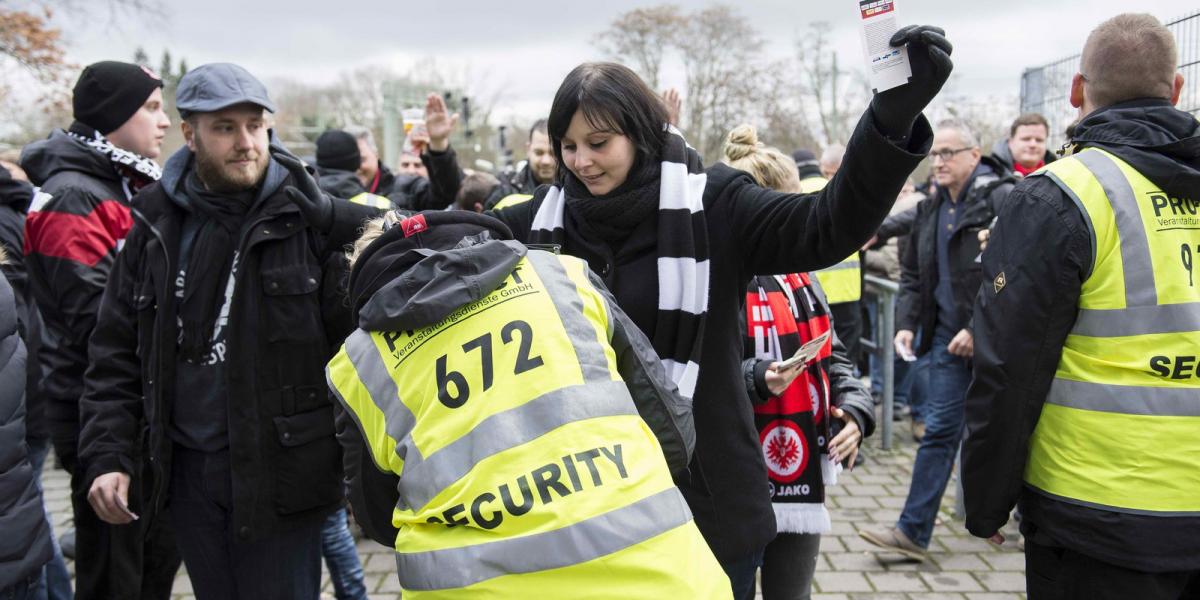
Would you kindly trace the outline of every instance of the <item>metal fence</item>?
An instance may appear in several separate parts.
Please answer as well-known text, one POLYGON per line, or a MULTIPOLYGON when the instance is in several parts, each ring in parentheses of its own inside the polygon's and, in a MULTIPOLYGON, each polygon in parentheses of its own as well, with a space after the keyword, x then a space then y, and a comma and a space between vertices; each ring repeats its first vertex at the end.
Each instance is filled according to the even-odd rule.
MULTIPOLYGON (((1021 113, 1034 112, 1044 115, 1050 123, 1050 133, 1049 148, 1056 149, 1065 142, 1065 129, 1077 118, 1077 110, 1069 105, 1070 81, 1079 68, 1080 55, 1076 54, 1041 66, 1026 69, 1022 74, 1021 89, 1021 113)), ((1185 84, 1178 108, 1200 116, 1200 10, 1189 15, 1167 22, 1167 26, 1175 36, 1179 52, 1179 70, 1185 78, 1185 84)))
POLYGON ((862 346, 878 358, 877 364, 881 370, 882 380, 881 400, 882 408, 881 422, 882 436, 882 448, 889 451, 892 447, 893 433, 894 391, 895 387, 894 374, 895 351, 892 341, 895 336, 894 316, 899 288, 898 284, 889 280, 867 274, 864 278, 863 293, 863 302, 874 302, 876 306, 877 324, 872 328, 871 339, 865 338, 861 340, 862 346))

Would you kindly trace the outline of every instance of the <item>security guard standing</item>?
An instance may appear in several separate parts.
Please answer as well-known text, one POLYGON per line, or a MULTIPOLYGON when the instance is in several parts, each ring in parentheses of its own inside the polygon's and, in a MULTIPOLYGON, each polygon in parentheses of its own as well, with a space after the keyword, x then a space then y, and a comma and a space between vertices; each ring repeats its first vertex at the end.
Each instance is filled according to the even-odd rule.
POLYGON ((1069 97, 1081 114, 1065 157, 1019 183, 1002 208, 983 259, 984 283, 975 310, 975 376, 967 398, 967 429, 963 473, 969 531, 1003 544, 999 531, 1019 497, 1026 548, 1029 598, 1189 598, 1200 591, 1200 346, 1200 126, 1194 116, 1174 108, 1183 86, 1173 34, 1150 15, 1122 14, 1098 26, 1089 36, 1069 97))
POLYGON ((359 326, 327 368, 329 383, 347 413, 338 421, 355 513, 370 536, 395 548, 400 583, 406 599, 539 597, 730 598, 730 582, 703 540, 670 473, 684 475, 694 440, 690 403, 678 396, 648 341, 627 318, 581 260, 521 246, 498 219, 463 211, 422 213, 402 220, 393 213, 369 225, 354 254, 350 288, 359 326))
MULTIPOLYGON (((860 349, 860 340, 863 334, 860 303, 862 292, 861 254, 856 252, 837 264, 813 272, 825 292, 831 311, 835 329, 846 348, 847 354, 855 364, 861 358, 860 349)), ((805 193, 814 193, 824 188, 828 181, 816 167, 817 163, 810 152, 798 151, 792 155, 797 161, 800 172, 800 192, 805 193), (801 167, 800 158, 808 158, 801 167)))

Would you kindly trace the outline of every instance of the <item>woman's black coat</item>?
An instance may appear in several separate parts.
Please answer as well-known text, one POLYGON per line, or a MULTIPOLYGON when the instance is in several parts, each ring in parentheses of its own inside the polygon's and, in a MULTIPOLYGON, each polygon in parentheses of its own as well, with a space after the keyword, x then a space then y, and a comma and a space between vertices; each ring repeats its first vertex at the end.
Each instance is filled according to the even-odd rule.
MULTIPOLYGON (((720 562, 737 561, 761 550, 776 534, 765 465, 741 371, 743 333, 738 326, 746 289, 751 276, 816 270, 839 262, 870 238, 889 211, 904 182, 928 150, 933 135, 926 119, 919 119, 904 149, 883 137, 868 110, 849 141, 843 165, 825 189, 815 194, 788 194, 758 187, 748 174, 718 163, 707 170, 708 181, 703 198, 711 258, 708 314, 694 402, 697 443, 691 467, 691 481, 681 485, 699 527, 720 562)), ((572 210, 569 202, 564 214, 565 242, 562 253, 584 258, 614 294, 620 306, 653 340, 657 301, 656 220, 649 219, 614 253, 572 210)), ((518 240, 528 241, 533 220, 548 188, 540 188, 533 200, 491 213, 509 225, 518 240)))

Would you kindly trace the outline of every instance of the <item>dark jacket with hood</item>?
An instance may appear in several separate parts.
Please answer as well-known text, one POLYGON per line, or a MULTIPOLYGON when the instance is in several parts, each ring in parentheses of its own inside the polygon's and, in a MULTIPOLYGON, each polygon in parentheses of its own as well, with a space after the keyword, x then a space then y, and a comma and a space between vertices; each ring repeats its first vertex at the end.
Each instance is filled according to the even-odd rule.
MULTIPOLYGON (((789 194, 759 187, 748 174, 719 163, 708 168, 703 202, 710 257, 708 308, 694 401, 697 441, 689 483, 681 485, 700 530, 719 561, 730 563, 762 550, 777 533, 767 485, 767 472, 742 374, 743 330, 738 326, 747 286, 753 275, 817 270, 837 263, 861 247, 888 213, 905 180, 931 146, 932 133, 928 121, 920 117, 905 148, 891 143, 877 129, 872 112, 867 110, 849 141, 844 164, 825 189, 813 194, 789 194)), ((565 253, 584 258, 641 330, 651 336, 658 318, 657 215, 645 220, 616 250, 605 242, 567 202, 564 212, 565 253)), ((528 240, 535 215, 549 188, 543 186, 532 200, 496 211, 495 215, 509 225, 518 240, 528 240)))
POLYGON ((44 397, 42 390, 44 375, 40 358, 41 339, 44 334, 44 325, 31 288, 23 254, 25 220, 37 191, 30 183, 14 179, 6 169, 0 166, 0 244, 7 255, 7 261, 0 265, 0 270, 12 286, 15 296, 19 330, 27 350, 26 409, 25 427, 27 441, 43 443, 49 436, 45 423, 44 397))
MULTIPOLYGON (((980 263, 976 261, 982 251, 977 232, 988 227, 1016 180, 1004 173, 1002 168, 990 157, 984 156, 963 189, 956 209, 959 213, 948 246, 950 281, 953 294, 954 314, 940 316, 956 332, 969 326, 974 299, 981 283, 980 263)), ((939 316, 935 290, 938 283, 938 267, 937 232, 941 204, 949 202, 948 192, 940 190, 936 196, 922 200, 914 210, 910 240, 901 255, 901 272, 900 293, 896 311, 896 330, 923 331, 919 347, 914 349, 919 355, 931 350, 939 316)))
MULTIPOLYGON (((1020 500, 1023 532, 1042 545, 1060 546, 1123 568, 1151 572, 1200 570, 1200 516, 1145 516, 1092 509, 1046 497, 1022 485, 1030 444, 1067 337, 1077 317, 1081 289, 1094 261, 1091 237, 1080 208, 1047 177, 1029 177, 1018 184, 1003 207, 983 258, 983 285, 975 309, 974 378, 966 400, 967 437, 962 448, 967 530, 980 537, 991 536, 1007 522, 1012 507, 1020 500), (1006 274, 1004 287, 990 284, 1001 272, 1006 274)), ((1193 115, 1175 109, 1167 101, 1146 99, 1122 103, 1092 112, 1079 123, 1072 139, 1075 151, 1095 146, 1118 156, 1173 198, 1200 198, 1200 126, 1193 115)), ((1172 453, 1169 440, 1156 447, 1130 447, 1130 453, 1172 453)))
POLYGON ((337 198, 349 199, 367 191, 354 171, 316 167, 319 187, 325 192, 337 198))
MULTIPOLYGON (((240 541, 257 539, 304 521, 322 518, 342 500, 340 451, 334 436, 333 408, 323 377, 323 367, 344 335, 345 306, 335 282, 326 277, 322 266, 354 236, 364 217, 378 212, 346 202, 335 203, 335 229, 325 236, 307 226, 298 209, 283 192, 293 176, 272 159, 240 233, 238 266, 226 334, 227 347, 223 369, 227 404, 227 436, 232 468, 232 529, 240 541)), ((138 194, 132 203, 135 225, 109 279, 91 348, 81 413, 80 457, 89 483, 100 474, 118 471, 133 474, 143 444, 150 465, 148 505, 131 509, 152 512, 163 507, 174 445, 168 435, 174 403, 188 400, 177 396, 177 303, 175 283, 182 236, 190 209, 183 182, 194 161, 185 147, 168 160, 162 181, 138 194)))
POLYGON ((26 354, 18 330, 13 291, 5 279, 0 276, 0 532, 0 591, 23 581, 39 570, 52 556, 50 529, 45 517, 42 496, 28 459, 24 425, 25 413, 24 402, 25 366, 26 354))
POLYGON ((499 193, 496 194, 495 201, 486 206, 485 209, 490 210, 501 200, 506 197, 513 194, 522 194, 533 195, 539 187, 546 184, 540 183, 536 180, 531 166, 527 163, 519 170, 506 177, 500 177, 501 184, 499 193))
MULTIPOLYGON (((419 329, 436 323, 459 308, 493 293, 508 277, 527 252, 539 252, 512 240, 507 227, 492 218, 463 211, 424 213, 427 225, 425 232, 405 237, 400 225, 384 233, 365 250, 353 268, 349 294, 357 316, 357 327, 367 331, 398 331, 419 329)), ((640 415, 657 437, 672 473, 683 478, 696 440, 690 403, 678 395, 648 340, 629 319, 594 274, 589 274, 590 285, 606 299, 612 323, 611 345, 617 361, 617 369, 628 388, 640 415)), ((355 422, 344 411, 339 416, 338 438, 345 448, 345 468, 356 519, 372 539, 392 547, 396 534, 390 520, 398 499, 397 478, 378 470, 355 422)))
MULTIPOLYGON (((45 418, 58 455, 68 470, 74 471, 79 425, 78 403, 83 391, 83 378, 87 363, 87 343, 95 326, 101 295, 118 251, 132 225, 126 184, 109 157, 59 129, 44 140, 25 146, 20 164, 42 193, 31 208, 26 223, 24 249, 30 286, 45 324, 44 343, 39 353, 46 376, 42 390, 46 397, 45 418)), ((70 130, 83 135, 92 135, 86 125, 74 124, 70 130)))

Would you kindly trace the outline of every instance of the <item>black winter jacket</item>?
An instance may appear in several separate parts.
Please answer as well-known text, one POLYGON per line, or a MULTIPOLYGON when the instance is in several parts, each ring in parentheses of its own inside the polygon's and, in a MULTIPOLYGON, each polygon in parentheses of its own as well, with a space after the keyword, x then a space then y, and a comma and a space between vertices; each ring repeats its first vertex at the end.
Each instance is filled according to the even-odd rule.
POLYGON ((355 172, 329 168, 316 167, 319 187, 325 192, 337 198, 349 199, 368 190, 362 184, 355 172))
MULTIPOLYGON (((340 453, 334 434, 334 413, 323 375, 324 365, 345 334, 346 306, 336 284, 325 276, 322 266, 354 236, 363 219, 379 212, 340 200, 335 206, 336 230, 326 237, 307 227, 297 207, 282 192, 292 179, 283 167, 272 160, 256 203, 248 213, 239 244, 239 263, 228 324, 227 351, 228 431, 232 470, 232 527, 240 541, 257 539, 304 521, 322 518, 343 499, 340 453)), ((169 160, 163 180, 138 194, 132 203, 136 223, 112 271, 91 345, 86 392, 81 403, 80 457, 89 483, 100 474, 117 471, 134 474, 143 418, 148 426, 146 448, 150 465, 148 511, 160 510, 165 500, 173 444, 167 434, 174 401, 177 334, 175 281, 184 209, 167 195, 180 189, 192 159, 186 147, 169 160)))
POLYGON ((27 578, 46 563, 52 556, 50 533, 40 492, 28 459, 24 425, 24 391, 26 354, 18 330, 13 291, 5 279, 0 276, 0 532, 0 591, 27 578))
MULTIPOLYGON (((87 343, 95 326, 101 295, 119 248, 132 226, 124 184, 109 158, 60 130, 43 140, 24 147, 20 164, 42 193, 31 208, 25 227, 25 254, 30 286, 45 324, 44 344, 39 353, 46 375, 43 388, 46 400, 45 419, 58 456, 68 470, 74 471, 79 425, 78 403, 83 391, 83 378, 87 363, 87 343)), ((71 130, 87 135, 86 126, 73 125, 71 130)))
POLYGON ((434 152, 428 149, 420 157, 429 175, 428 179, 405 174, 397 175, 380 163, 377 181, 366 187, 366 191, 391 198, 394 207, 414 211, 439 210, 451 205, 457 196, 464 175, 458 164, 455 151, 449 147, 446 152, 434 152))
POLYGON ((36 191, 28 182, 15 180, 7 170, 0 166, 0 243, 7 255, 7 261, 0 266, 0 270, 12 286, 15 295, 20 335, 25 344, 27 352, 26 369, 26 440, 42 443, 49 435, 45 422, 45 402, 42 388, 44 377, 40 355, 44 325, 30 286, 23 253, 25 220, 36 191))
MULTIPOLYGON (((753 275, 815 270, 835 264, 856 250, 876 231, 907 177, 929 149, 932 136, 927 120, 919 119, 906 149, 897 147, 879 133, 868 110, 849 141, 844 164, 825 189, 815 194, 788 194, 758 187, 748 174, 719 163, 709 168, 703 200, 711 261, 708 313, 701 353, 701 369, 693 400, 697 437, 690 484, 681 486, 699 527, 719 561, 730 563, 760 551, 775 535, 775 522, 767 487, 767 473, 741 372, 743 337, 738 315, 744 303, 746 286, 753 275)), ((647 335, 652 337, 657 317, 656 217, 641 224, 615 253, 568 206, 564 214, 565 253, 584 258, 612 292, 620 306, 647 335)), ((518 240, 528 240, 533 219, 548 189, 542 186, 532 200, 493 212, 509 226, 518 240)))
MULTIPOLYGON (((1200 516, 1159 517, 1116 513, 1079 506, 1043 496, 1022 485, 1030 444, 1067 337, 1076 320, 1081 287, 1094 263, 1091 235, 1079 207, 1056 185, 1046 177, 1031 177, 1019 182, 1002 209, 983 258, 983 284, 975 308, 974 377, 966 399, 967 434, 962 451, 967 530, 980 537, 990 536, 1007 522, 1012 507, 1020 500, 1023 532, 1107 563, 1147 572, 1200 570, 1200 516), (1000 273, 1006 274, 1004 286, 992 284, 1000 273)), ((1092 113, 1078 124, 1072 142, 1080 149, 1095 146, 1117 155, 1173 198, 1200 198, 1200 126, 1193 115, 1175 109, 1166 100, 1142 100, 1119 104, 1092 113)), ((1153 454, 1173 452, 1168 439, 1159 447, 1129 447, 1130 452, 1153 454)))
MULTIPOLYGON (((955 315, 943 316, 957 331, 969 327, 973 303, 981 282, 980 262, 976 262, 981 250, 977 232, 989 227, 997 209, 1014 185, 1015 179, 1005 175, 991 157, 983 157, 979 166, 966 185, 966 192, 957 209, 961 211, 949 242, 950 275, 955 307, 955 315)), ((944 189, 935 197, 922 200, 915 209, 910 239, 901 256, 902 275, 896 317, 896 330, 923 331, 917 353, 924 354, 932 348, 938 310, 934 291, 938 281, 937 232, 939 207, 942 202, 950 202, 944 189)))

